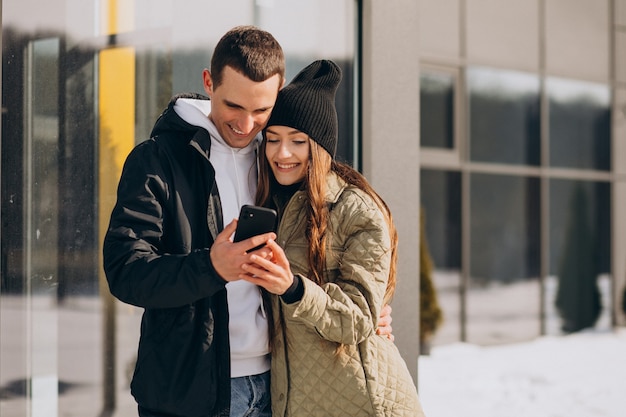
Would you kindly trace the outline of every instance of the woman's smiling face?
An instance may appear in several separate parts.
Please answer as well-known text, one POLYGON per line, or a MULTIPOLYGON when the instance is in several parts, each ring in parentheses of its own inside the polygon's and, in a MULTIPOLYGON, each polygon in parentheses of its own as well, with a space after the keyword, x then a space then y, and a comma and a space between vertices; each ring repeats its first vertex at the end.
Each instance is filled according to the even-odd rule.
POLYGON ((265 155, 273 173, 277 181, 282 185, 291 185, 300 182, 305 178, 309 162, 310 152, 310 143, 308 135, 296 129, 290 127, 275 125, 267 128, 265 134, 266 138, 265 151, 265 155))

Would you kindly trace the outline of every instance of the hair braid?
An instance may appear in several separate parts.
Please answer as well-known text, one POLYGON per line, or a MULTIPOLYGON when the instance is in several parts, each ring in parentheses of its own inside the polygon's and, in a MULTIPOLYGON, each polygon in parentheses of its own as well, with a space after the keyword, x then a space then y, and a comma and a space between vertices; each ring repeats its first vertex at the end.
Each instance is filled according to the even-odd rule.
POLYGON ((319 285, 323 283, 325 278, 322 273, 325 269, 326 259, 328 219, 328 207, 325 200, 326 188, 326 176, 330 169, 330 158, 326 151, 320 149, 318 145, 311 141, 311 158, 312 162, 309 166, 307 177, 308 187, 306 187, 307 191, 307 224, 306 229, 309 249, 308 254, 308 262, 311 276, 309 277, 319 285))

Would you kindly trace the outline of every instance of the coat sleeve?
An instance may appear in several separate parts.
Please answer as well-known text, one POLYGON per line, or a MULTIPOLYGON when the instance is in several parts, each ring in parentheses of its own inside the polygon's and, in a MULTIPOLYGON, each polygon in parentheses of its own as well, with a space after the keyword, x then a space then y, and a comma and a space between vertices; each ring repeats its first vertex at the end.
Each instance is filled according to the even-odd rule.
MULTIPOLYGON (((167 308, 185 305, 224 289, 226 283, 215 271, 210 261, 208 248, 193 250, 187 249, 176 252, 164 246, 164 222, 165 202, 170 198, 168 184, 163 180, 164 176, 158 161, 156 146, 153 142, 147 141, 135 148, 125 162, 117 192, 117 201, 112 212, 103 247, 103 265, 111 293, 121 301, 144 308, 167 308)), ((185 223, 176 225, 177 233, 191 233, 185 223)))
POLYGON ((336 234, 344 237, 340 247, 334 248, 332 256, 336 257, 337 262, 331 262, 330 267, 338 269, 329 272, 337 278, 320 286, 308 279, 302 277, 304 284, 304 293, 301 300, 292 304, 283 303, 286 319, 299 322, 314 330, 323 338, 329 341, 345 344, 358 344, 375 332, 389 274, 391 246, 388 227, 382 214, 373 201, 358 200, 358 204, 350 204, 342 206, 340 216, 330 216, 337 223, 336 234))

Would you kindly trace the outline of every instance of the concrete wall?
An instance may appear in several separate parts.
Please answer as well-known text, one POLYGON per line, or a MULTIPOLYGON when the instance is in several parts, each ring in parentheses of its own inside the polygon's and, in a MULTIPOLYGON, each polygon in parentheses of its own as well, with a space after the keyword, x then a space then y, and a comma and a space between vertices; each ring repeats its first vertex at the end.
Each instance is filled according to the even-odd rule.
POLYGON ((392 304, 395 341, 415 380, 419 350, 419 208, 420 204, 419 183, 419 75, 418 2, 414 0, 363 0, 363 50, 362 87, 363 101, 362 116, 363 151, 362 168, 365 175, 390 206, 399 232, 399 270, 396 294, 392 304))

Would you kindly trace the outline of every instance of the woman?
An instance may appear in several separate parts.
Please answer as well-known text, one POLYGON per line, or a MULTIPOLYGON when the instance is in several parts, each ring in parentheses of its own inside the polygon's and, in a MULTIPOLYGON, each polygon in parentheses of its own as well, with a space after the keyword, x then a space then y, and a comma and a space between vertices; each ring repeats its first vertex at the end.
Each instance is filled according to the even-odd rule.
POLYGON ((347 165, 334 160, 337 141, 337 117, 334 101, 341 74, 339 67, 331 61, 323 60, 314 62, 299 73, 290 84, 281 90, 265 131, 261 148, 266 158, 261 158, 257 203, 278 210, 280 221, 276 241, 267 242, 274 255, 272 261, 254 257, 250 258, 256 263, 243 265, 246 273, 242 278, 261 286, 272 294, 271 307, 272 372, 271 391, 273 416, 411 416, 423 416, 415 386, 404 362, 392 341, 376 333, 376 320, 382 307, 391 297, 395 284, 397 236, 388 207, 362 175, 347 165))

